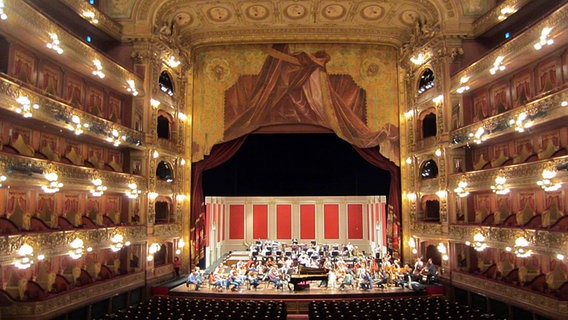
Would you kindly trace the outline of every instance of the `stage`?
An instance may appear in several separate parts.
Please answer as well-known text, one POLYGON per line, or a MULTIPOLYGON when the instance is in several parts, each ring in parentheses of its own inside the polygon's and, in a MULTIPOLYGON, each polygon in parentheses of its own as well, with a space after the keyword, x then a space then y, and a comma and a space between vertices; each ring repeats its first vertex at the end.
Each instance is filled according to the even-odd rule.
POLYGON ((428 293, 419 293, 409 289, 400 287, 372 288, 374 289, 365 290, 349 287, 345 289, 318 287, 319 281, 312 281, 308 287, 302 290, 297 291, 289 290, 285 285, 283 289, 275 289, 271 283, 261 283, 257 289, 248 289, 244 285, 236 291, 224 289, 220 291, 206 284, 197 291, 192 284, 189 288, 184 284, 169 289, 169 296, 201 299, 235 299, 258 300, 270 300, 286 302, 289 314, 306 314, 308 311, 308 306, 309 302, 317 300, 359 300, 410 297, 423 296, 428 293))

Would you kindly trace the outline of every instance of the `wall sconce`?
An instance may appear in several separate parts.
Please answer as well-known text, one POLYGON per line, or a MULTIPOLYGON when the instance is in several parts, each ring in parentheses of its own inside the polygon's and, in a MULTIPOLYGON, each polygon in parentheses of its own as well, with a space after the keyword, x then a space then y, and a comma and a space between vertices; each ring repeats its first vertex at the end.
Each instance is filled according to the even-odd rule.
POLYGON ((138 90, 137 92, 134 80, 130 79, 128 80, 127 81, 127 91, 131 93, 133 96, 137 96, 138 94, 138 90))
MULTIPOLYGON (((106 140, 111 143, 116 147, 117 147, 121 144, 120 135, 117 129, 112 129, 111 131, 111 135, 107 137, 107 139, 106 140)), ((124 140, 127 138, 124 136, 121 138, 124 140)))
POLYGON ((556 256, 557 260, 562 261, 564 260, 565 256, 561 254, 557 254, 556 256))
POLYGON ((467 181, 466 180, 466 175, 462 176, 458 182, 458 187, 454 189, 454 192, 460 197, 465 197, 469 195, 469 192, 465 189, 468 185, 467 181))
POLYGON ((411 249, 412 247, 412 254, 417 254, 416 243, 416 241, 414 237, 410 237, 408 241, 408 244, 411 249))
POLYGON ((112 244, 111 245, 111 250, 114 252, 120 251, 123 248, 124 244, 124 237, 120 234, 115 234, 111 239, 112 244))
POLYGON ((152 153, 152 157, 155 159, 159 157, 160 155, 158 151, 156 150, 152 153))
POLYGON ((68 254, 71 258, 75 260, 80 258, 83 254, 84 248, 84 241, 78 238, 75 238, 70 244, 71 249, 68 253, 68 254))
POLYGON ((556 177, 557 173, 557 169, 551 162, 547 163, 541 174, 541 175, 543 179, 538 181, 537 182, 537 186, 538 185, 546 192, 551 192, 559 190, 561 187, 561 183, 554 183, 553 184, 552 179, 556 177))
POLYGON ((186 164, 186 160, 183 158, 181 158, 180 161, 180 165, 183 166, 186 164))
POLYGON ((83 17, 90 21, 93 24, 98 24, 99 20, 96 17, 95 12, 91 11, 84 11, 82 15, 83 15, 83 17))
POLYGON ((404 114, 407 119, 408 119, 412 118, 413 114, 413 110, 407 110, 409 111, 405 112, 405 114, 404 114))
POLYGON ((515 127, 515 131, 520 132, 524 132, 526 128, 528 128, 532 126, 533 122, 531 121, 526 121, 526 120, 528 116, 525 112, 521 112, 517 117, 517 119, 511 119, 509 122, 510 125, 514 125, 515 127))
POLYGON ((417 194, 412 192, 413 193, 408 193, 407 195, 407 199, 411 201, 416 201, 417 197, 417 194))
POLYGON ((156 192, 149 192, 148 195, 149 200, 153 201, 160 195, 156 192))
POLYGON ((184 238, 180 238, 178 241, 178 250, 177 248, 176 253, 177 255, 181 254, 181 248, 182 250, 185 245, 185 243, 183 239, 184 238))
POLYGON ((445 262, 446 261, 450 258, 449 257, 447 254, 447 249, 444 243, 440 242, 437 247, 437 250, 442 254, 442 258, 445 262))
POLYGON ((408 165, 410 165, 414 162, 413 161, 412 157, 407 157, 406 160, 405 160, 408 165))
POLYGON ((482 234, 478 232, 473 237, 473 243, 472 243, 468 241, 465 244, 469 246, 472 246, 476 251, 480 252, 484 250, 487 248, 487 244, 485 242, 486 239, 485 238, 482 234))
POLYGON ((36 104, 32 104, 28 97, 26 96, 19 96, 16 100, 17 103, 21 105, 14 110, 19 114, 22 114, 24 118, 31 118, 33 114, 32 113, 33 110, 38 110, 40 105, 36 104))
POLYGON ((492 191, 497 194, 500 195, 504 195, 509 193, 510 189, 505 187, 506 179, 506 178, 501 170, 495 178, 495 184, 491 186, 492 191))
POLYGON ((135 183, 129 183, 128 186, 129 190, 127 190, 125 194, 126 194, 128 198, 133 199, 139 198, 138 197, 138 195, 141 194, 141 190, 138 190, 137 188, 137 184, 135 183))
POLYGON ((59 192, 60 188, 63 187, 63 183, 59 182, 58 181, 58 174, 52 171, 45 174, 44 175, 45 178, 49 181, 49 185, 44 185, 41 187, 44 192, 50 194, 59 192))
POLYGON ((187 118, 187 117, 184 113, 180 112, 178 113, 178 117, 181 121, 185 121, 187 118))
POLYGON ((149 254, 147 257, 148 262, 149 261, 153 261, 154 255, 154 254, 160 250, 161 246, 157 243, 153 243, 149 246, 148 250, 149 254))
POLYGON ((520 237, 515 240, 514 252, 517 257, 519 257, 523 258, 528 257, 532 255, 532 250, 526 248, 529 246, 529 242, 523 237, 520 237))
POLYGON ((553 28, 547 27, 546 27, 542 29, 541 34, 539 40, 539 42, 535 43, 534 46, 535 49, 538 50, 542 49, 542 47, 547 45, 551 45, 555 42, 553 40, 548 38, 552 29, 553 28))
POLYGON ((150 103, 153 108, 158 108, 161 103, 160 101, 154 99, 150 99, 150 103))
POLYGON ((443 95, 440 95, 432 99, 432 102, 436 105, 438 106, 439 105, 443 102, 444 98, 443 95))
POLYGON ((413 64, 417 65, 421 65, 429 58, 429 54, 428 53, 424 54, 425 53, 420 53, 416 56, 414 56, 410 58, 410 60, 413 64))
POLYGON ((79 135, 83 133, 83 128, 88 128, 89 126, 90 125, 86 123, 82 125, 80 117, 76 115, 73 115, 71 118, 71 124, 68 125, 69 130, 73 131, 76 134, 74 135, 79 135))
POLYGON ((469 77, 462 77, 461 79, 460 77, 460 82, 461 86, 455 91, 459 94, 463 94, 462 93, 469 90, 471 88, 465 84, 469 81, 469 77))
POLYGON ((435 150, 434 154, 438 157, 440 157, 442 154, 442 150, 439 148, 435 150))
POLYGON ((3 184, 7 179, 7 177, 3 174, 1 175, 0 176, 0 189, 3 185, 3 184))
POLYGON ((562 107, 564 107, 568 106, 568 101, 562 101, 561 104, 562 107))
POLYGON ((91 195, 95 197, 99 197, 102 196, 107 189, 107 187, 102 184, 102 180, 99 178, 95 178, 93 179, 92 180, 92 184, 94 185, 93 189, 90 190, 91 195))
POLYGON ((93 70, 92 74, 99 77, 101 79, 105 78, 105 76, 104 72, 102 72, 103 69, 101 61, 97 59, 93 60, 93 62, 96 69, 94 70, 93 70))
POLYGON ((178 194, 177 196, 176 194, 176 201, 181 202, 183 202, 185 200, 186 196, 187 195, 182 194, 178 194))
POLYGON ((488 139, 487 138, 485 135, 485 130, 483 127, 479 127, 476 131, 475 133, 471 133, 470 132, 469 137, 473 138, 473 139, 476 144, 480 144, 488 139))
POLYGON ((446 190, 439 190, 435 192, 436 196, 441 199, 445 199, 447 195, 447 194, 446 190))
POLYGON ((503 65, 504 57, 502 56, 498 56, 494 62, 493 66, 489 71, 492 75, 496 74, 499 71, 503 71, 507 68, 503 65))
POLYGON ((1 0, 0 1, 0 19, 3 20, 7 20, 8 18, 8 17, 4 12, 4 10, 5 6, 3 1, 1 0))
POLYGON ((19 269, 26 269, 30 267, 33 263, 33 254, 34 248, 29 245, 25 243, 19 248, 18 253, 19 259, 15 262, 15 266, 19 269))
POLYGON ((59 54, 61 54, 64 52, 62 48, 60 46, 60 42, 58 38, 57 34, 53 33, 49 33, 49 34, 51 41, 45 45, 50 49, 51 49, 55 51, 59 54))
POLYGON ((511 7, 506 7, 502 8, 499 17, 498 15, 498 19, 501 21, 504 20, 517 11, 517 10, 511 7))
POLYGON ((174 55, 171 55, 167 61, 166 64, 167 64, 171 67, 174 68, 178 67, 181 63, 179 60, 178 61, 174 55))

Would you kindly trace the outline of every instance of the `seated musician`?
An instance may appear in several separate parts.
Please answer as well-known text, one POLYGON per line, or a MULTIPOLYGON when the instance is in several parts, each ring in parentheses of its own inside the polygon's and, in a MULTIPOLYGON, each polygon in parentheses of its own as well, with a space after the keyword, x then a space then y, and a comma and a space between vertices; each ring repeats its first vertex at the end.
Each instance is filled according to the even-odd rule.
POLYGON ((247 277, 249 285, 249 290, 251 286, 252 287, 255 289, 257 289, 257 288, 260 283, 258 273, 256 270, 250 269, 247 275, 247 277))
POLYGON ((373 281, 372 276, 369 270, 363 269, 362 270, 360 274, 359 284, 361 288, 361 289, 366 290, 372 289, 373 281))
POLYGON ((273 265, 268 272, 268 281, 275 284, 276 289, 279 289, 283 287, 283 285, 281 275, 279 270, 276 265, 273 265))
POLYGON ((353 286, 353 275, 351 271, 350 270, 346 270, 348 271, 345 271, 345 274, 341 283, 339 287, 340 290, 344 290, 345 288, 345 286, 353 286))
POLYGON ((195 267, 193 271, 189 275, 186 282, 186 287, 189 287, 190 284, 194 284, 195 286, 195 290, 197 291, 203 282, 202 274, 201 273, 199 267, 195 267))
POLYGON ((389 276, 385 269, 381 266, 379 266, 379 267, 375 275, 376 275, 374 281, 380 289, 381 288, 385 288, 388 283, 389 279, 389 276))
POLYGON ((228 290, 230 286, 232 286, 231 291, 237 291, 240 286, 241 282, 241 278, 236 268, 233 268, 230 272, 228 277, 227 280, 226 287, 228 290))

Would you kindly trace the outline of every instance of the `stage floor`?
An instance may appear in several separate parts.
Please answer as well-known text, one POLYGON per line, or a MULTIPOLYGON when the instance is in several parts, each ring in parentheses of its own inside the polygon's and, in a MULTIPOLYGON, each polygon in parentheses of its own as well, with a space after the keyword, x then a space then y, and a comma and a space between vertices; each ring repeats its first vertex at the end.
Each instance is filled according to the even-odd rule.
POLYGON ((285 299, 345 299, 352 298, 356 299, 367 298, 381 298, 401 296, 413 296, 418 294, 412 290, 406 288, 398 287, 374 288, 369 290, 365 290, 348 287, 343 290, 335 288, 318 287, 319 281, 312 281, 308 287, 297 291, 289 290, 285 284, 283 289, 275 289, 272 283, 261 283, 257 289, 247 289, 246 286, 242 286, 236 291, 224 289, 220 290, 205 285, 196 291, 193 285, 188 288, 185 284, 180 285, 170 289, 170 295, 200 298, 202 297, 213 298, 220 298, 237 299, 245 297, 259 299, 276 299, 280 300, 285 299))

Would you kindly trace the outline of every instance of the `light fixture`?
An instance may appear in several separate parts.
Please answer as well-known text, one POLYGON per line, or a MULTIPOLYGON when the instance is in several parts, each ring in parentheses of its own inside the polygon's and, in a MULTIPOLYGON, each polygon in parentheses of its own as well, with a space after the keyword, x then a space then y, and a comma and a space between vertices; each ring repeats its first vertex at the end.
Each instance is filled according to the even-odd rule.
POLYGON ((91 11, 84 11, 82 15, 83 15, 83 17, 87 19, 93 24, 98 24, 99 20, 96 17, 95 12, 91 11))
POLYGON ((547 45, 551 45, 555 42, 551 39, 549 39, 550 31, 551 33, 552 28, 548 27, 544 27, 541 32, 540 39, 539 37, 539 42, 535 43, 534 46, 535 49, 538 50, 542 49, 542 47, 547 45))
POLYGON ((3 173, 1 176, 0 174, 0 187, 2 187, 4 182, 8 179, 7 178, 3 173))
MULTIPOLYGON (((120 133, 119 133, 117 129, 113 129, 112 128, 111 133, 106 139, 107 141, 111 143, 116 147, 118 147, 121 143, 120 133)), ((127 138, 124 136, 122 136, 122 140, 124 140, 127 138)))
POLYGON ((458 182, 458 187, 454 189, 454 192, 460 197, 465 197, 469 195, 469 193, 466 189, 466 188, 468 185, 465 174, 463 175, 458 182))
POLYGON ((48 185, 44 185, 41 187, 44 192, 50 194, 59 192, 60 188, 63 187, 63 183, 59 182, 58 179, 58 175, 55 171, 51 171, 44 174, 44 177, 48 180, 49 184, 48 185))
POLYGON ((85 128, 85 129, 89 127, 89 124, 85 123, 81 123, 81 118, 77 115, 73 115, 71 118, 71 122, 68 126, 69 130, 73 131, 76 135, 79 135, 83 133, 83 128, 85 128))
POLYGON ((71 249, 68 253, 68 254, 71 258, 75 260, 80 258, 83 254, 84 248, 84 241, 79 238, 75 238, 70 244, 71 249))
POLYGON ((449 257, 447 253, 447 249, 444 243, 440 242, 437 247, 437 249, 440 253, 442 255, 442 259, 445 261, 448 261, 449 259, 449 257))
POLYGON ((442 150, 439 148, 435 150, 435 154, 438 158, 439 157, 442 155, 442 150))
POLYGON ((102 79, 105 78, 105 74, 104 74, 102 65, 100 60, 96 59, 92 61, 96 69, 91 73, 96 76, 97 76, 102 79))
POLYGON ((184 242, 183 238, 180 238, 178 241, 178 246, 179 248, 183 248, 185 246, 185 242, 184 242))
POLYGON ((4 9, 5 8, 4 1, 2 0, 0 0, 0 19, 3 20, 7 20, 8 18, 7 14, 5 14, 4 9))
POLYGON ((562 254, 557 254, 556 256, 557 260, 562 261, 564 260, 565 256, 562 254))
POLYGON ((414 56, 410 58, 411 62, 416 65, 422 65, 424 62, 428 57, 428 55, 423 53, 420 53, 416 56, 414 56))
POLYGON ((90 191, 91 195, 95 197, 99 197, 102 196, 107 189, 107 187, 103 185, 102 181, 99 177, 92 179, 93 188, 90 191))
POLYGON ((532 120, 526 121, 528 116, 526 112, 522 112, 516 117, 518 118, 509 120, 509 125, 514 125, 515 129, 515 131, 520 132, 524 132, 526 128, 528 128, 532 126, 533 125, 533 121, 532 120))
POLYGON ((153 201, 154 200, 160 195, 156 192, 149 192, 148 195, 149 200, 153 201))
POLYGON ((128 80, 127 81, 127 86, 128 84, 127 91, 130 92, 133 96, 137 96, 138 94, 134 80, 130 79, 128 80))
POLYGON ((186 160, 183 158, 181 158, 180 163, 181 166, 184 166, 186 164, 186 160))
POLYGON ((502 71, 506 69, 507 68, 503 65, 504 57, 502 56, 498 56, 495 60, 493 66, 489 71, 492 75, 496 74, 498 71, 502 71))
POLYGON ((435 105, 439 105, 443 102, 444 98, 443 100, 443 95, 438 95, 438 96, 432 99, 432 101, 435 105))
POLYGON ((412 165, 413 159, 412 161, 412 157, 407 157, 405 161, 406 161, 406 163, 410 165, 411 163, 412 165))
POLYGON ((499 20, 504 20, 517 11, 517 10, 511 7, 505 7, 501 9, 500 14, 498 17, 499 20))
POLYGON ((114 252, 120 251, 123 248, 124 244, 124 239, 123 235, 119 234, 115 234, 111 239, 112 244, 111 245, 111 250, 114 252))
POLYGON ((45 45, 50 49, 51 49, 55 51, 59 54, 61 54, 64 52, 62 48, 60 46, 60 42, 58 38, 57 34, 53 33, 49 33, 49 34, 51 41, 45 45))
POLYGON ((562 101, 561 104, 562 107, 564 107, 568 106, 568 101, 562 101))
POLYGON ((486 239, 485 238, 482 234, 478 232, 473 237, 473 243, 470 243, 470 244, 476 251, 480 252, 484 250, 487 248, 487 244, 485 242, 486 239))
POLYGON ((550 162, 545 165, 545 167, 541 173, 542 179, 542 180, 537 181, 537 185, 538 185, 546 192, 551 192, 559 190, 561 187, 561 183, 554 183, 553 184, 552 179, 556 177, 557 173, 557 168, 550 162))
POLYGON ((154 257, 154 254, 160 250, 161 246, 157 243, 151 243, 153 244, 149 245, 148 250, 149 255, 147 256, 147 260, 150 261, 152 261, 154 257))
POLYGON ((532 250, 528 249, 529 243, 524 237, 520 237, 515 240, 514 254, 518 257, 524 258, 532 255, 532 250))
POLYGON ((417 198, 417 197, 416 193, 408 193, 407 195, 407 199, 411 201, 415 201, 417 198))
POLYGON ((445 199, 447 195, 447 194, 446 190, 439 190, 434 193, 438 196, 439 199, 445 199))
POLYGON ((178 117, 181 121, 185 121, 187 118, 187 117, 184 113, 180 112, 178 113, 178 117))
POLYGON ((176 194, 176 201, 181 202, 183 202, 185 200, 186 196, 182 194, 178 194, 177 196, 176 194))
POLYGON ((28 97, 26 96, 19 96, 16 100, 16 102, 21 105, 15 109, 16 112, 23 115, 24 118, 28 118, 32 117, 32 110, 36 110, 40 108, 38 104, 32 104, 28 97))
POLYGON ((476 144, 480 144, 488 139, 487 138, 485 135, 485 130, 483 127, 479 127, 476 131, 475 133, 470 133, 469 136, 473 139, 476 144))
POLYGON ((33 254, 34 248, 29 245, 25 243, 19 248, 18 253, 18 260, 16 260, 15 265, 18 269, 26 269, 30 267, 33 263, 33 254))
POLYGON ((494 180, 495 184, 491 186, 492 191, 497 194, 500 195, 504 195, 509 193, 510 189, 506 187, 505 186, 506 180, 507 180, 502 171, 500 171, 497 175, 494 180))
POLYGON ((154 159, 158 158, 160 156, 158 151, 156 150, 155 149, 152 155, 154 159))
POLYGON ((462 93, 469 90, 471 88, 465 84, 469 81, 469 77, 461 77, 460 80, 460 84, 461 86, 455 91, 459 94, 463 94, 462 93))
POLYGON ((407 110, 409 111, 405 112, 405 116, 408 120, 409 119, 411 118, 413 114, 413 110, 407 110))
POLYGON ((174 55, 171 55, 167 61, 166 63, 170 66, 170 67, 175 68, 179 66, 181 62, 179 60, 178 61, 174 55))
POLYGON ((137 185, 136 183, 129 183, 128 186, 129 190, 126 191, 126 194, 128 198, 133 199, 137 198, 140 193, 141 195, 141 190, 138 190, 137 185))
POLYGON ((154 99, 150 99, 150 103, 153 108, 158 108, 161 103, 160 102, 160 101, 154 99))

